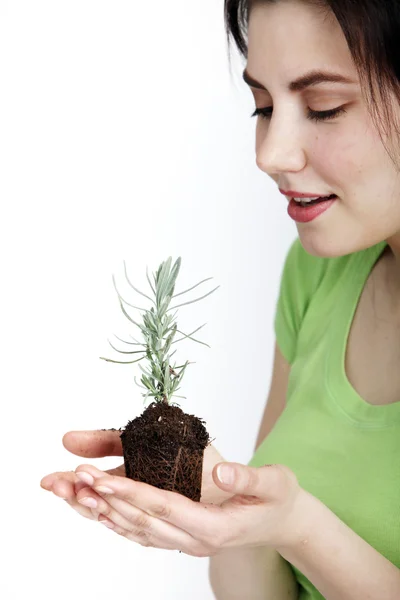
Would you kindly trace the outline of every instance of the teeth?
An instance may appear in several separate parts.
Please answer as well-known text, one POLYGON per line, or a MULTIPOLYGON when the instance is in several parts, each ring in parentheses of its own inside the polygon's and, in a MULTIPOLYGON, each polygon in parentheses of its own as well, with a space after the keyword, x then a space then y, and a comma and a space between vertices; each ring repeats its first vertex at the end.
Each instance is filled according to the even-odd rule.
POLYGON ((316 200, 321 197, 319 195, 319 197, 301 198, 294 198, 293 197, 294 201, 301 203, 305 203, 310 202, 314 200, 316 200))

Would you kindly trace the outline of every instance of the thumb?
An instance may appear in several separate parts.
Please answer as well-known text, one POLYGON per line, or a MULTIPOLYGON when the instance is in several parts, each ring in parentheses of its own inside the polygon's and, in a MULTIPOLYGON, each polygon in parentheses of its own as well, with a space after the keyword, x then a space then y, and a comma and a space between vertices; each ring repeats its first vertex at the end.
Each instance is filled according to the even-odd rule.
POLYGON ((283 465, 266 465, 258 468, 245 465, 238 463, 230 463, 224 462, 215 466, 213 472, 213 478, 215 483, 222 489, 230 492, 236 495, 248 495, 255 496, 263 500, 268 501, 278 500, 284 496, 293 485, 297 485, 297 479, 293 472, 283 465))
POLYGON ((122 456, 123 454, 120 436, 121 432, 117 430, 86 430, 84 431, 68 431, 63 437, 62 442, 65 448, 70 452, 76 455, 87 458, 95 458, 109 456, 122 456))

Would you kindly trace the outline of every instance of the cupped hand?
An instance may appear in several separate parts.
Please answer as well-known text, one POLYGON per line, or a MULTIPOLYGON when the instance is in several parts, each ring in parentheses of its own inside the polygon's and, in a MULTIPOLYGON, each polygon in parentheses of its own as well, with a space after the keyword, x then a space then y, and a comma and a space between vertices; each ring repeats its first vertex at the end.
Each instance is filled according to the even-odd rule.
MULTIPOLYGON (((90 431, 71 431, 65 434, 62 441, 65 448, 70 452, 78 456, 86 458, 99 458, 107 456, 123 456, 122 446, 119 431, 109 430, 94 430, 90 431)), ((95 511, 77 502, 77 494, 88 487, 87 483, 79 479, 74 471, 53 472, 42 478, 40 484, 43 489, 53 492, 57 497, 62 498, 81 515, 90 519, 99 519, 95 511)), ((212 475, 213 466, 224 460, 214 446, 210 445, 204 450, 203 465, 201 502, 219 504, 233 495, 221 489, 215 484, 212 475)), ((122 464, 118 467, 102 472, 105 474, 125 477, 125 468, 122 464)))
POLYGON ((212 470, 214 485, 224 492, 227 498, 221 505, 203 502, 194 502, 179 494, 162 490, 141 482, 103 472, 89 464, 78 466, 76 476, 92 487, 77 491, 78 504, 91 507, 98 519, 118 534, 141 545, 182 551, 189 555, 202 557, 215 555, 226 548, 260 546, 269 546, 277 549, 288 548, 303 541, 302 516, 306 494, 299 485, 293 472, 283 465, 272 465, 256 468, 234 463, 217 463, 212 470))
MULTIPOLYGON (((86 431, 71 431, 66 433, 63 437, 62 442, 65 448, 70 452, 78 456, 88 458, 99 458, 109 456, 123 456, 122 446, 120 438, 120 432, 115 430, 90 430, 86 431)), ((89 519, 97 519, 95 512, 77 502, 76 498, 76 494, 83 489, 88 487, 86 483, 79 479, 74 471, 65 471, 63 472, 55 472, 43 477, 40 483, 41 487, 47 491, 51 491, 56 496, 63 499, 82 516, 89 519)), ((125 468, 123 463, 115 468, 104 471, 106 473, 112 475, 125 476, 125 468)))

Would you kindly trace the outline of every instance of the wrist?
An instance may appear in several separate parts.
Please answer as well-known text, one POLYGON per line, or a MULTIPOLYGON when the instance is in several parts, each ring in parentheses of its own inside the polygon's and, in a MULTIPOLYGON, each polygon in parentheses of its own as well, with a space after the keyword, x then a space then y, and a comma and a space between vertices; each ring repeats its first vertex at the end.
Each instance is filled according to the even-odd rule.
POLYGON ((291 562, 291 557, 297 554, 301 554, 309 543, 313 536, 315 531, 315 527, 319 526, 317 517, 318 509, 321 505, 320 501, 305 490, 300 488, 293 503, 292 509, 286 523, 285 529, 284 542, 275 548, 284 559, 291 562))

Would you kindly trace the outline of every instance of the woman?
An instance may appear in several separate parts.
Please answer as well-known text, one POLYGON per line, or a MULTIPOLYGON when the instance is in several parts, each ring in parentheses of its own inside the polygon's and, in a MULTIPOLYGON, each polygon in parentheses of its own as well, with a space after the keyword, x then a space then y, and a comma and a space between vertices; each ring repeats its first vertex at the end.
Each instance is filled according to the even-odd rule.
MULTIPOLYGON (((42 480, 42 486, 67 500, 82 515, 100 520, 120 534, 145 545, 182 550, 196 556, 210 556, 210 580, 217 599, 278 600, 290 598, 340 600, 394 600, 400 598, 400 288, 400 157, 398 123, 400 115, 400 54, 397 41, 400 33, 400 11, 395 0, 264 1, 225 0, 226 28, 247 60, 244 79, 250 86, 256 105, 256 161, 259 168, 274 179, 287 202, 289 216, 296 221, 299 236, 289 252, 284 269, 275 322, 276 344, 272 384, 256 445, 257 451, 248 466, 225 462, 212 446, 206 452, 201 504, 122 477, 123 468, 107 474, 90 465, 82 465, 73 473, 53 473, 42 480)), ((118 432, 69 432, 63 442, 70 451, 85 457, 121 454, 118 432)))

